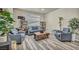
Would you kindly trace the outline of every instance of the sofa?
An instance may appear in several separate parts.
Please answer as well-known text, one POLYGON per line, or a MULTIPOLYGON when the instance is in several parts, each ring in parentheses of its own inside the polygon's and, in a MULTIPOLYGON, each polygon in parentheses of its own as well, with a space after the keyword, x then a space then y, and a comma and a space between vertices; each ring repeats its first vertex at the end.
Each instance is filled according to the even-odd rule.
POLYGON ((44 31, 39 27, 41 26, 32 26, 30 27, 29 27, 28 31, 28 35, 31 35, 35 33, 36 32, 44 31))
POLYGON ((68 42, 72 41, 72 34, 69 28, 63 28, 63 31, 57 30, 56 31, 54 34, 56 38, 57 39, 63 42, 68 42))

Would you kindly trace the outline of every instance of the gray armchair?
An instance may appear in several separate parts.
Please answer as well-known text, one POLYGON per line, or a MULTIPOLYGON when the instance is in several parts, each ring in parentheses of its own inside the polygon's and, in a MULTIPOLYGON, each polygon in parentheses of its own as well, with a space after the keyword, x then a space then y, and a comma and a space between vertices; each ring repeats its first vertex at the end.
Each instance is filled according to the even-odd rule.
POLYGON ((22 41, 20 40, 22 39, 20 34, 15 34, 17 35, 11 34, 9 34, 9 38, 12 40, 16 40, 17 44, 21 44, 22 41))
POLYGON ((63 41, 71 41, 72 39, 72 33, 71 33, 69 28, 63 28, 63 31, 58 30, 55 32, 55 36, 58 40, 63 41))
POLYGON ((12 40, 16 40, 17 44, 21 44, 23 40, 25 37, 25 33, 23 32, 19 32, 15 30, 13 32, 9 33, 9 38, 12 40))

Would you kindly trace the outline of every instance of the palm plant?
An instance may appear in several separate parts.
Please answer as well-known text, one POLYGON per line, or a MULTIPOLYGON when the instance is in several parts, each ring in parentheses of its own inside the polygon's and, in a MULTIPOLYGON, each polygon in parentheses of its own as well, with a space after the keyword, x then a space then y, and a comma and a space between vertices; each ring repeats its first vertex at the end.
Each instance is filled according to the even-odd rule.
POLYGON ((72 30, 73 34, 77 28, 78 30, 79 28, 79 19, 77 18, 72 18, 69 22, 69 26, 72 30))
POLYGON ((0 35, 4 35, 8 33, 8 31, 9 33, 12 28, 14 26, 12 25, 14 21, 12 17, 11 18, 11 13, 7 11, 0 11, 0 35))

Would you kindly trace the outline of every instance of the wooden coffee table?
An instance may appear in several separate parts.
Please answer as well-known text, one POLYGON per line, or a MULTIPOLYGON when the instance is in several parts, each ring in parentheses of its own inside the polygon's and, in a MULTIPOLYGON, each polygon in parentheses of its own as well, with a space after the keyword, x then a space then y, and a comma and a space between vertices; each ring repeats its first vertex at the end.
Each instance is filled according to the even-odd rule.
POLYGON ((41 33, 40 32, 36 32, 35 34, 34 32, 34 38, 36 41, 39 40, 45 39, 49 37, 49 33, 45 32, 41 33))

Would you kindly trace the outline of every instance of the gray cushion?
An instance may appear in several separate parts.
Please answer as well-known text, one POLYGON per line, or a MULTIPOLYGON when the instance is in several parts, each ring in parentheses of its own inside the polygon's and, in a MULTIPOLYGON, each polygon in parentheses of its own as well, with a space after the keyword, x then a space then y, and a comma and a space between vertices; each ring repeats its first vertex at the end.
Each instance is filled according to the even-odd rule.
POLYGON ((12 29, 11 32, 15 35, 19 32, 15 29, 12 29))
POLYGON ((63 28, 63 32, 66 33, 70 32, 70 28, 63 28))

